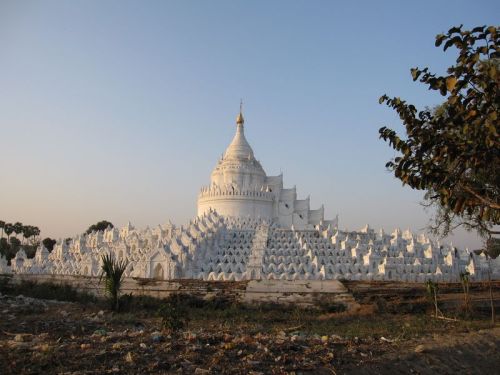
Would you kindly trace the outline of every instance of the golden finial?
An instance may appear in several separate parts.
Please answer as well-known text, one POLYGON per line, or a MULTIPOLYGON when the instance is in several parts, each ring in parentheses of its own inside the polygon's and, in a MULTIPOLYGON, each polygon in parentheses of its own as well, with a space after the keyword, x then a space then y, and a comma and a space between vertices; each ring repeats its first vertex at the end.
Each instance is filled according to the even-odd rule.
POLYGON ((242 107, 243 103, 241 99, 240 102, 240 111, 238 116, 237 117, 236 123, 239 124, 243 125, 244 123, 244 119, 242 113, 242 107))

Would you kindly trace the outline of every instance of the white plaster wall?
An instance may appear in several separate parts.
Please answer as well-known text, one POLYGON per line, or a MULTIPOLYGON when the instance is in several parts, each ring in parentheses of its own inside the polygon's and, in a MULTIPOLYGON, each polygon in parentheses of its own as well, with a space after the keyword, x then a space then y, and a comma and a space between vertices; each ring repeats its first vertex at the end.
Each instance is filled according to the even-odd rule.
POLYGON ((265 173, 262 171, 252 167, 245 168, 244 163, 243 166, 237 165, 224 165, 214 171, 211 176, 211 185, 223 186, 232 184, 240 187, 240 189, 249 189, 253 187, 257 187, 259 188, 265 184, 265 173))
POLYGON ((211 209, 216 211, 220 215, 238 217, 249 217, 254 219, 258 218, 267 219, 271 219, 273 216, 273 201, 269 200, 260 200, 247 198, 235 197, 228 198, 227 195, 223 197, 219 197, 207 198, 199 201, 198 206, 198 216, 200 216, 207 212, 211 209))

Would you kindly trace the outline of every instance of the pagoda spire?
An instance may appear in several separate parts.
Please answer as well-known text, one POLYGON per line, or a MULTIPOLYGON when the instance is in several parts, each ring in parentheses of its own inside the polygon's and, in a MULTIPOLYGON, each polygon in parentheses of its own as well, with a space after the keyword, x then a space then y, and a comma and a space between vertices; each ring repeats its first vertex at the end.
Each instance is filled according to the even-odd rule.
POLYGON ((243 103, 241 99, 240 102, 240 109, 239 113, 237 117, 236 123, 239 125, 243 125, 244 123, 244 119, 242 113, 242 109, 243 103))

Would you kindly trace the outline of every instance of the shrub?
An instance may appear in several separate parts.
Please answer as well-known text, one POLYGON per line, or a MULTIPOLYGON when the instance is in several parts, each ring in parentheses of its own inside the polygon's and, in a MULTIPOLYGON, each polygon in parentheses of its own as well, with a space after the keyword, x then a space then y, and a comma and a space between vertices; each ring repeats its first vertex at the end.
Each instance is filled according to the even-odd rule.
POLYGON ((119 261, 114 258, 109 254, 104 254, 106 255, 102 255, 102 271, 100 279, 102 280, 104 277, 105 289, 106 293, 108 294, 111 300, 111 305, 112 309, 118 311, 119 309, 119 293, 121 288, 122 282, 122 278, 128 263, 127 261, 119 261))
POLYGON ((166 302, 158 309, 157 314, 161 318, 162 322, 162 327, 171 331, 177 331, 185 327, 188 322, 187 310, 182 307, 171 302, 166 302))

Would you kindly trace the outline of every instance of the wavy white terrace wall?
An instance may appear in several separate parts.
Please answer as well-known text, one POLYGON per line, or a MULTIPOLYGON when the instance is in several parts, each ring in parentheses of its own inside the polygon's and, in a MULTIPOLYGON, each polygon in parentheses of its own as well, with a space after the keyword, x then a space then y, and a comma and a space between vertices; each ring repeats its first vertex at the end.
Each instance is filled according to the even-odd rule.
POLYGON ((423 235, 397 229, 390 234, 367 227, 357 231, 340 230, 338 220, 324 221, 324 207, 311 211, 309 198, 298 200, 296 188, 284 188, 282 175, 268 177, 245 137, 243 115, 239 113, 235 137, 212 172, 209 186, 202 188, 198 198, 198 215, 185 226, 177 227, 170 223, 140 230, 130 224, 121 229, 109 228, 103 232, 80 235, 68 241, 60 240, 50 254, 43 246, 38 249, 34 259, 27 259, 23 250, 17 253, 10 266, 0 256, 0 273, 97 276, 100 272, 102 255, 108 253, 129 264, 125 272, 126 277, 165 279, 193 279, 227 281, 254 280, 390 280, 406 282, 424 282, 428 280, 443 282, 459 281, 461 272, 469 272, 472 280, 486 280, 491 269, 493 278, 500 278, 500 258, 489 263, 484 257, 449 245, 442 246, 423 235))
POLYGON ((472 280, 487 280, 490 267, 493 279, 500 279, 500 259, 488 262, 485 258, 451 246, 440 246, 425 236, 397 230, 389 234, 366 227, 359 231, 344 231, 320 224, 313 230, 301 230, 282 228, 276 222, 247 218, 223 217, 211 211, 189 222, 188 226, 176 227, 172 224, 138 230, 129 225, 120 229, 115 228, 76 237, 70 241, 60 241, 50 254, 43 246, 38 249, 34 259, 27 259, 23 251, 19 251, 9 267, 4 258, 0 258, 0 273, 98 276, 100 272, 101 256, 106 253, 112 254, 115 258, 129 262, 124 276, 130 277, 164 279, 194 279, 228 281, 235 281, 255 279, 276 280, 389 280, 408 282, 424 282, 428 280, 447 282, 456 282, 460 280, 460 273, 468 271, 472 280))

